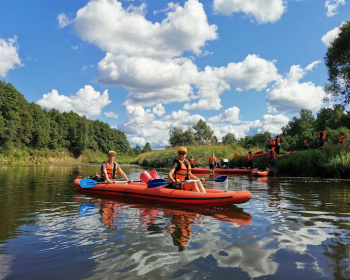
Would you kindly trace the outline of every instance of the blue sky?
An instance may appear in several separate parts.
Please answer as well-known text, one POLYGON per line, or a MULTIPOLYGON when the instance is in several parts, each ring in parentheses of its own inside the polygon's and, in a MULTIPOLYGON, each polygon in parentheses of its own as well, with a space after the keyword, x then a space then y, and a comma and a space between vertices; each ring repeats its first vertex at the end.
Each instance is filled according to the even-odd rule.
POLYGON ((191 0, 174 2, 151 0, 146 1, 88 0, 32 1, 13 0, 2 1, 0 13, 0 79, 13 84, 29 102, 34 102, 46 109, 55 108, 62 112, 72 110, 91 119, 98 119, 126 133, 132 147, 150 142, 152 148, 161 148, 168 145, 169 131, 175 127, 185 129, 203 119, 210 125, 219 140, 228 133, 234 133, 237 138, 267 131, 276 134, 303 108, 311 110, 316 114, 319 109, 332 105, 321 103, 324 96, 323 86, 327 81, 327 70, 324 63, 324 56, 330 43, 337 35, 342 22, 349 20, 350 8, 346 0, 306 0, 302 1, 260 0, 191 0))

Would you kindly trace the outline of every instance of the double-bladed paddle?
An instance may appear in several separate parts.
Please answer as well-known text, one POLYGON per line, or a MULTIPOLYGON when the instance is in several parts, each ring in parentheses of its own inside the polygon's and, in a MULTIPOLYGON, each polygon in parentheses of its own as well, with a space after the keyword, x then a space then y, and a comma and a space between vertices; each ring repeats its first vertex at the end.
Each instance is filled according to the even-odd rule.
MULTIPOLYGON (((106 184, 106 182, 98 182, 94 180, 87 178, 85 179, 81 179, 80 182, 80 187, 83 188, 91 188, 99 184, 106 184)), ((154 179, 150 181, 148 185, 148 188, 152 188, 161 186, 169 183, 169 182, 163 179, 154 179)), ((228 176, 225 175, 212 179, 205 180, 208 181, 222 182, 226 181, 227 177, 228 176)), ((120 183, 125 181, 115 181, 115 183, 120 183)), ((141 181, 132 181, 135 182, 143 182, 141 181)))
MULTIPOLYGON (((80 182, 80 187, 83 188, 90 188, 96 186, 94 185, 103 184, 109 184, 106 182, 98 182, 94 180, 87 178, 85 179, 81 179, 80 182)), ((126 183, 129 181, 113 181, 113 183, 126 183)), ((143 182, 141 181, 132 181, 135 182, 143 182)))

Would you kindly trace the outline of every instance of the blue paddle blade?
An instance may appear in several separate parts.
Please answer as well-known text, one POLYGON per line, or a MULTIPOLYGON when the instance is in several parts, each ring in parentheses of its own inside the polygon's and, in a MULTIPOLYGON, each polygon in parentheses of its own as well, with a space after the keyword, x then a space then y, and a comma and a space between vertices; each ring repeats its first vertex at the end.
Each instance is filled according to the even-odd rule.
POLYGON ((223 175, 223 176, 218 177, 213 180, 216 182, 222 182, 226 181, 227 177, 227 175, 223 175))
POLYGON ((90 179, 81 179, 80 182, 80 187, 83 188, 89 188, 93 187, 99 183, 94 180, 90 179))
POLYGON ((148 185, 148 188, 152 188, 161 186, 165 184, 169 184, 168 183, 166 180, 162 179, 154 179, 150 181, 148 185))

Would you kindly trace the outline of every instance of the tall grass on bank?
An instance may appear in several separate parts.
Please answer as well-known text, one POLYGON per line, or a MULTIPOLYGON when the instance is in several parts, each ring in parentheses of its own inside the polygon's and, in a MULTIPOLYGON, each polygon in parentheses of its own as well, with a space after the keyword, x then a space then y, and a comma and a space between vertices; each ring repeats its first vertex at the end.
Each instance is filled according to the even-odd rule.
MULTIPOLYGON (((77 158, 70 152, 66 149, 62 149, 52 150, 46 148, 41 150, 31 149, 27 147, 22 147, 24 148, 19 148, 8 150, 0 154, 0 164, 43 164, 58 163, 62 164, 67 163, 101 163, 107 159, 107 154, 90 150, 86 150, 77 158)), ((117 155, 116 160, 118 163, 122 164, 135 163, 135 157, 129 157, 122 155, 117 155)))
POLYGON ((349 174, 350 167, 349 152, 341 148, 328 148, 321 152, 317 150, 311 150, 299 152, 295 154, 289 156, 283 157, 278 160, 278 173, 283 175, 307 177, 317 177, 340 178, 349 178, 350 172, 349 174))
POLYGON ((326 169, 328 174, 332 174, 332 177, 339 178, 344 178, 349 179, 350 177, 350 156, 349 152, 342 152, 342 153, 332 158, 326 165, 326 169))

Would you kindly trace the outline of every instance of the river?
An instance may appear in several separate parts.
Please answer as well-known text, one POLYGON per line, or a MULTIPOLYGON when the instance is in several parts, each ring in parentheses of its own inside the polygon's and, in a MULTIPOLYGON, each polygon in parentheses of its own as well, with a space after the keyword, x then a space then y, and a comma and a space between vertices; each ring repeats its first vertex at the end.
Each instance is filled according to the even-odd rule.
MULTIPOLYGON (((350 182, 333 182, 285 178, 254 178, 250 176, 229 176, 225 183, 206 182, 204 187, 233 190, 240 190, 242 186, 253 194, 252 199, 243 204, 226 207, 188 207, 89 195, 77 192, 72 181, 79 175, 86 177, 99 171, 99 167, 90 165, 36 165, 32 166, 0 166, 0 196, 1 200, 0 215, 0 279, 46 279, 221 279, 350 279, 350 182)), ((123 170, 133 179, 137 180, 143 169, 137 166, 123 166, 123 170)), ((168 170, 157 170, 162 179, 168 170)))

